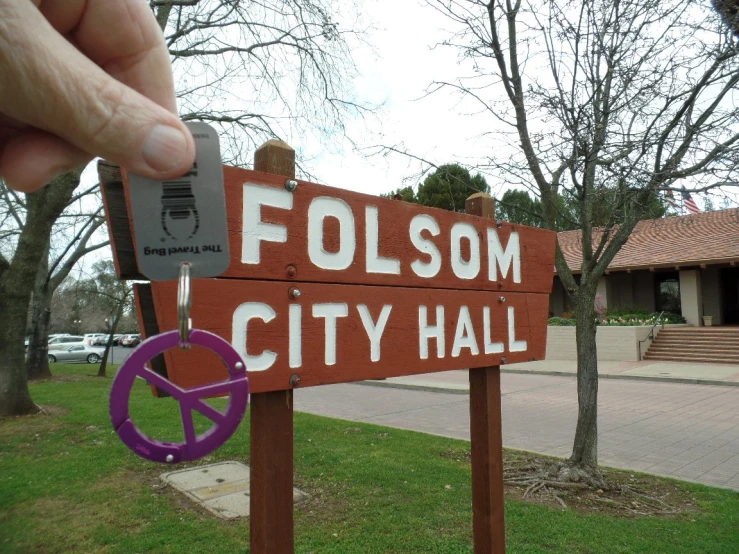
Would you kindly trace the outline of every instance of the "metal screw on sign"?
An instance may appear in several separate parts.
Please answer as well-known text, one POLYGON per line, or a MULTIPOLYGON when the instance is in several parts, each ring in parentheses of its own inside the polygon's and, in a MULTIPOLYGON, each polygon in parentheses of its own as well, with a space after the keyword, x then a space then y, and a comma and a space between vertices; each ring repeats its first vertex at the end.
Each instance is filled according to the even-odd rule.
POLYGON ((298 186, 298 182, 295 180, 291 179, 287 179, 285 182, 285 189, 291 192, 294 192, 298 186))
POLYGON ((505 296, 500 296, 499 298, 499 302, 501 302, 501 303, 506 301, 506 300, 505 296))
POLYGON ((301 291, 297 288, 295 287, 291 287, 288 292, 289 296, 294 299, 298 299, 301 295, 301 291))
POLYGON ((162 463, 173 463, 195 460, 208 454, 218 448, 234 434, 244 415, 249 397, 249 388, 245 365, 240 355, 227 341, 212 333, 197 329, 191 329, 190 310, 192 299, 189 277, 189 264, 187 269, 181 269, 178 291, 178 315, 179 329, 148 338, 137 347, 120 368, 112 384, 110 400, 110 416, 114 429, 126 446, 138 455, 149 460, 162 463), (179 402, 185 441, 181 443, 162 442, 143 434, 133 423, 129 409, 130 393, 138 376, 170 395, 179 402), (145 366, 151 359, 174 347, 189 348, 192 344, 202 346, 216 353, 226 364, 229 374, 228 380, 187 389, 181 388, 145 366), (215 424, 202 435, 196 435, 192 411, 199 412, 215 424), (203 398, 229 395, 229 402, 225 411, 219 411, 205 402, 203 398))

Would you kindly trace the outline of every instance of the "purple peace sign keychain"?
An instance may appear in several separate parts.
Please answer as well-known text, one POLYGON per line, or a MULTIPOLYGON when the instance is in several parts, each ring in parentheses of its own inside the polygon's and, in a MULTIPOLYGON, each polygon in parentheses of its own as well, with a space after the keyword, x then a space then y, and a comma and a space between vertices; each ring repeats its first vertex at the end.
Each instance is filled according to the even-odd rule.
POLYGON ((140 456, 152 461, 163 463, 173 463, 195 460, 208 454, 219 447, 232 436, 243 418, 248 403, 249 389, 245 364, 236 350, 224 339, 207 331, 191 329, 190 310, 192 303, 190 269, 190 263, 181 263, 178 290, 178 310, 179 330, 166 332, 149 338, 140 344, 121 366, 113 382, 110 399, 110 415, 114 429, 126 446, 140 456), (142 378, 168 393, 179 402, 185 442, 181 443, 162 442, 144 435, 134 424, 129 414, 129 402, 131 390, 137 377, 142 378), (188 350, 192 344, 207 348, 219 355, 226 364, 229 372, 229 380, 184 390, 145 366, 148 361, 167 350, 177 346, 188 350), (214 425, 206 433, 195 435, 192 413, 194 409, 212 421, 214 425), (231 397, 224 413, 203 402, 204 397, 227 395, 231 397))

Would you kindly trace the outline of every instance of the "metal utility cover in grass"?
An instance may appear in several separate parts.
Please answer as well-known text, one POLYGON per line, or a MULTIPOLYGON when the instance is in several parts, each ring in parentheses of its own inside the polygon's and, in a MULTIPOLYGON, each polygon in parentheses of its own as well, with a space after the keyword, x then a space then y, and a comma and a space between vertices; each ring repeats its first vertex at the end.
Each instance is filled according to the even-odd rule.
MULTIPOLYGON (((250 470, 248 466, 238 462, 231 461, 190 468, 166 473, 159 476, 163 481, 176 489, 217 516, 226 519, 250 516, 250 470)), ((307 498, 307 494, 294 487, 293 492, 294 502, 299 503, 307 498)))

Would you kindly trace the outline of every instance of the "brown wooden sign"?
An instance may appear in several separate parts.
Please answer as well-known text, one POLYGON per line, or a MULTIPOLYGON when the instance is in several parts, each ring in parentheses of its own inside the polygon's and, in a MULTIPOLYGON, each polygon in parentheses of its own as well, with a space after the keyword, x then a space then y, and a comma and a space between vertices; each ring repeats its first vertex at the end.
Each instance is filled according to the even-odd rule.
MULTIPOLYGON (((476 554, 505 553, 499 364, 544 358, 549 295, 553 280, 555 233, 493 221, 493 199, 482 194, 468 198, 464 215, 294 180, 294 152, 286 144, 270 140, 255 153, 255 167, 265 172, 224 168, 231 261, 222 278, 193 281, 193 326, 213 332, 230 341, 245 359, 252 396, 250 402, 251 420, 251 551, 262 554, 287 554, 294 551, 293 504, 293 388, 470 367, 470 417, 474 550, 476 554)), ((116 270, 122 279, 143 279, 136 260, 126 180, 119 169, 102 162, 99 168, 116 270)), ((151 361, 152 368, 180 386, 191 387, 225 379, 227 373, 215 355, 194 348, 187 353, 174 349, 151 361)), ((177 328, 176 282, 158 282, 136 285, 137 313, 144 336, 177 328)), ((167 256, 168 251, 154 249, 144 255, 167 256)))
MULTIPOLYGON (((544 358, 548 304, 547 295, 514 293, 494 294, 488 292, 451 290, 215 279, 194 280, 192 318, 198 327, 214 332, 232 343, 246 361, 251 391, 261 392, 291 388, 292 383, 301 387, 498 364, 503 357, 509 363, 544 358)), ((165 354, 169 380, 189 387, 228 378, 226 372, 213 353, 203 350, 183 351, 174 348, 165 354)), ((177 326, 176 298, 178 285, 173 282, 152 283, 154 309, 162 329, 171 329, 177 326)))
MULTIPOLYGON (((554 233, 357 193, 301 181, 286 184, 286 178, 265 173, 226 167, 225 174, 231 264, 221 279, 194 282, 192 318, 195 326, 217 333, 234 344, 247 361, 252 390, 259 392, 358 380, 533 360, 544 358, 548 296, 552 286, 554 233), (386 353, 373 360, 372 348, 386 353), (424 348, 434 351, 424 358, 424 348), (441 312, 443 324, 436 323, 441 312)), ((225 378, 225 370, 205 353, 170 352, 164 354, 166 376, 178 385, 197 386, 225 378)), ((156 324, 143 325, 145 335, 176 328, 176 283, 152 282, 150 295, 137 294, 140 315, 156 313, 156 324)), ((136 239, 129 224, 127 239, 133 241, 130 248, 120 248, 121 237, 112 237, 116 247, 116 263, 123 276, 137 277, 133 245, 136 239)), ((167 256, 165 249, 150 251, 144 255, 167 256)), ((111 228, 116 212, 107 206, 111 228)), ((122 188, 128 201, 125 173, 122 188)))

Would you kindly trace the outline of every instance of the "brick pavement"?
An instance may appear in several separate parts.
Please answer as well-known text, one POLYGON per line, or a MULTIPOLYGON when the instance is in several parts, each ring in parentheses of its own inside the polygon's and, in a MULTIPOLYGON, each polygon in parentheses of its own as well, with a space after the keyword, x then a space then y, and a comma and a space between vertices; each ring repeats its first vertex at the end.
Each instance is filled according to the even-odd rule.
MULTIPOLYGON (((599 458, 603 465, 625 468, 739 490, 739 387, 700 385, 622 380, 601 380, 599 391, 599 458)), ((412 430, 469 440, 469 409, 466 395, 367 386, 360 384, 343 384, 296 390, 295 410, 333 417, 412 430)), ((570 454, 577 415, 577 400, 575 379, 571 377, 519 374, 502 374, 504 446, 563 457, 570 454)))

